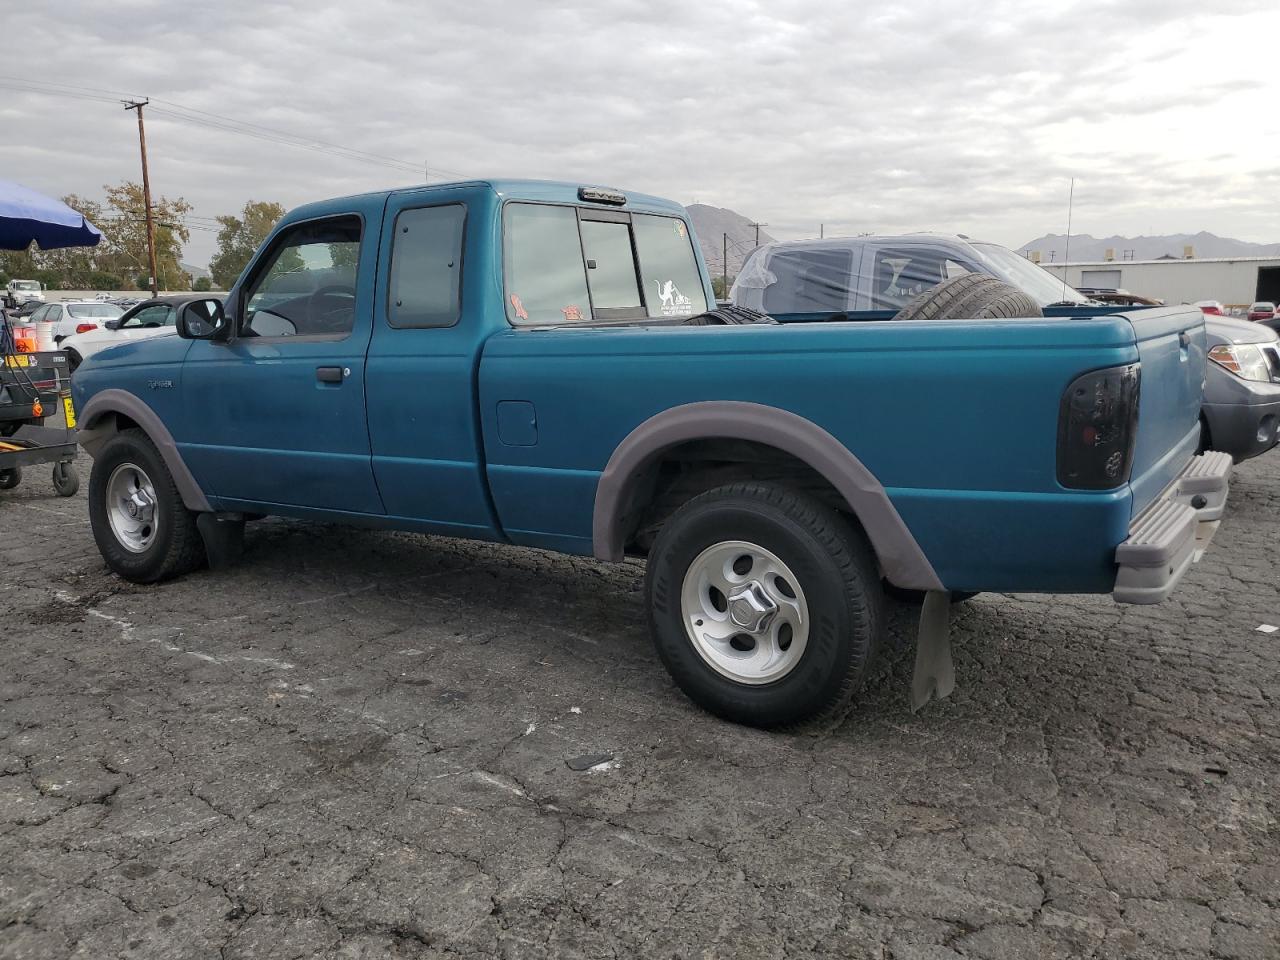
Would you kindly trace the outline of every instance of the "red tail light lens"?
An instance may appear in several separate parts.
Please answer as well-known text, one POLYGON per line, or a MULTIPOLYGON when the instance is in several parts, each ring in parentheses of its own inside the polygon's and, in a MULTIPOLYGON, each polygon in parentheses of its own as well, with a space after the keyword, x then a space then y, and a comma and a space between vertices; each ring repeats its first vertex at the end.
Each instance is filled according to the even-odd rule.
POLYGON ((75 332, 78 334, 85 333, 92 330, 97 329, 97 324, 93 323, 81 323, 76 326, 75 332))
POLYGON ((1132 467, 1139 403, 1140 363, 1089 372, 1079 377, 1068 386, 1060 405, 1057 451, 1057 475, 1059 483, 1071 489, 1104 490, 1120 486, 1128 481, 1132 467))

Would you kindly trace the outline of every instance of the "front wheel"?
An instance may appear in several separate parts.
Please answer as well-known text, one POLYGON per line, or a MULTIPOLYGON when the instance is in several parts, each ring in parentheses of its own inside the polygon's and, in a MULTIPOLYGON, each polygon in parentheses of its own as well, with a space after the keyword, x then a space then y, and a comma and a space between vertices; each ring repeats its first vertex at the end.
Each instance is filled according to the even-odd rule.
POLYGON ((150 583, 174 577, 197 568, 205 559, 194 513, 186 508, 164 461, 146 434, 136 428, 120 432, 106 442, 94 461, 89 484, 89 509, 92 532, 101 554, 113 571, 130 582, 150 583))
POLYGON ((646 585, 651 631, 659 655, 679 687, 700 706, 729 720, 760 727, 786 726, 831 712, 848 701, 859 686, 879 645, 883 619, 883 597, 872 551, 862 532, 831 508, 801 493, 769 484, 746 482, 716 488, 687 502, 663 525, 649 558, 646 585))

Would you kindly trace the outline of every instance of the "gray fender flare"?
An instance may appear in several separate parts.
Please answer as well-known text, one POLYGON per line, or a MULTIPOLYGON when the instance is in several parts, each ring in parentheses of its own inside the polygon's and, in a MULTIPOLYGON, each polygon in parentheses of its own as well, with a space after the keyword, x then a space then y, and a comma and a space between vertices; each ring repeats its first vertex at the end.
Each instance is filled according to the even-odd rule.
POLYGON ((171 475, 187 508, 199 512, 210 512, 213 508, 183 460, 171 434, 157 414, 144 402, 135 395, 120 389, 106 389, 94 395, 80 412, 80 427, 77 432, 77 441, 91 456, 95 456, 103 444, 117 432, 111 415, 120 414, 137 423, 155 445, 171 475))
POLYGON ((593 513, 593 553, 600 560, 621 561, 626 533, 622 525, 630 510, 640 476, 668 449, 683 442, 708 439, 732 439, 753 441, 772 446, 804 462, 832 484, 866 531, 888 581, 902 588, 937 591, 946 589, 874 474, 838 440, 814 422, 776 407, 741 401, 712 401, 686 404, 663 411, 640 424, 616 447, 599 479, 593 513))

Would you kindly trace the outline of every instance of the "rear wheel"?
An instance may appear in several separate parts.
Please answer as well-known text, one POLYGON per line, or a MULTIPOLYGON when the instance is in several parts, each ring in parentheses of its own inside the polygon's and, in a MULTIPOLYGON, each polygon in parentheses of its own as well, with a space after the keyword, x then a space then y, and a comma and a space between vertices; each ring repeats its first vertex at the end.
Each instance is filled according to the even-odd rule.
POLYGON ((94 462, 90 478, 89 509, 92 531, 100 552, 112 570, 125 579, 139 583, 155 582, 184 574, 204 563, 203 545, 196 526, 195 514, 186 508, 168 470, 151 440, 139 429, 121 431, 105 443, 94 462))
POLYGON ((883 616, 883 597, 872 551, 864 536, 829 506, 786 488, 760 483, 735 483, 709 491, 683 505, 662 527, 649 558, 646 581, 650 623, 657 652, 680 688, 700 706, 729 720, 762 727, 790 725, 834 710, 853 697, 878 646, 883 616))
POLYGON ((0 470, 0 490, 4 490, 16 488, 20 484, 22 477, 22 471, 20 467, 14 467, 6 470, 0 470))

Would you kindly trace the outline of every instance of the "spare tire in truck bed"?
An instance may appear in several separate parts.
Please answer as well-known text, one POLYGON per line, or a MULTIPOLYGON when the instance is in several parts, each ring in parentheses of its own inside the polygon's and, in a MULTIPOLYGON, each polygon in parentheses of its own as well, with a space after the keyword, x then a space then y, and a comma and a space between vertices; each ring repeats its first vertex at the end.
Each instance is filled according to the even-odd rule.
POLYGON ((1039 317, 1044 315, 1038 303, 1018 288, 1001 280, 983 274, 969 273, 946 280, 918 294, 906 303, 893 319, 898 320, 930 320, 1029 317, 1039 317))
POLYGON ((777 324, 776 320, 771 316, 749 308, 733 305, 721 305, 713 309, 698 315, 689 317, 683 321, 683 325, 737 325, 760 324, 777 324))

